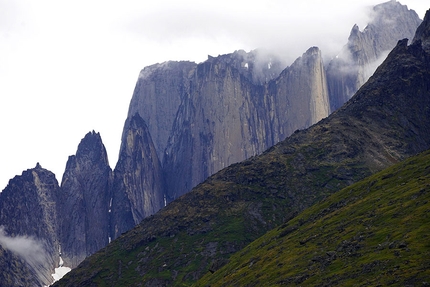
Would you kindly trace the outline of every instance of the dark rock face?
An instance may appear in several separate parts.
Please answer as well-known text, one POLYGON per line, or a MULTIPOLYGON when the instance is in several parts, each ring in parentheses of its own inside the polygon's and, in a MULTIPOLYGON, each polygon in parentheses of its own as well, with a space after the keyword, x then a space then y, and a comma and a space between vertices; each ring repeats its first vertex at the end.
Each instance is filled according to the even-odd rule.
POLYGON ((347 44, 336 58, 331 61, 327 68, 327 75, 330 98, 330 106, 331 112, 337 109, 350 99, 359 88, 372 75, 376 68, 385 58, 389 51, 394 48, 398 40, 405 38, 412 39, 421 21, 415 11, 407 9, 407 6, 403 5, 396 1, 391 1, 377 5, 373 9, 373 19, 361 32, 356 24, 352 29, 347 44))
POLYGON ((58 237, 59 223, 57 215, 58 203, 59 186, 54 174, 38 165, 35 168, 24 171, 21 176, 17 176, 11 180, 7 186, 0 195, 0 225, 4 228, 1 235, 0 245, 10 250, 19 256, 21 260, 27 263, 27 267, 41 283, 48 285, 52 282, 53 267, 58 266, 59 262, 58 252, 60 243, 58 237), (16 242, 17 245, 7 246, 7 238, 16 242))
POLYGON ((99 134, 93 131, 87 134, 82 140, 79 145, 76 155, 69 157, 64 175, 62 180, 59 204, 59 215, 61 219, 61 248, 65 265, 74 268, 86 257, 107 245, 109 241, 109 207, 111 196, 112 172, 109 165, 106 151, 99 134))
POLYGON ((164 206, 163 181, 161 167, 157 154, 147 127, 145 123, 139 114, 135 114, 132 118, 127 120, 125 126, 119 159, 114 172, 114 181, 111 205, 111 230, 112 238, 117 238, 121 233, 130 229, 144 218, 154 213, 164 206))
POLYGON ((28 286, 40 286, 39 278, 30 270, 30 268, 24 260, 12 252, 5 249, 0 245, 0 278, 1 286, 5 287, 28 286))

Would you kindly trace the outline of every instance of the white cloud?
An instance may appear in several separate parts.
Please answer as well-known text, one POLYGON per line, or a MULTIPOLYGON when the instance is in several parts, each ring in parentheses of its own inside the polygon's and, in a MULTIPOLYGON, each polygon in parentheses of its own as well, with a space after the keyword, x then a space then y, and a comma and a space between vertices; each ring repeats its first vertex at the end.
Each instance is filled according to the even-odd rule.
POLYGON ((18 255, 27 262, 30 266, 34 267, 46 261, 46 255, 42 246, 42 244, 32 237, 28 236, 19 236, 11 237, 6 234, 3 226, 0 226, 0 245, 4 248, 18 255))

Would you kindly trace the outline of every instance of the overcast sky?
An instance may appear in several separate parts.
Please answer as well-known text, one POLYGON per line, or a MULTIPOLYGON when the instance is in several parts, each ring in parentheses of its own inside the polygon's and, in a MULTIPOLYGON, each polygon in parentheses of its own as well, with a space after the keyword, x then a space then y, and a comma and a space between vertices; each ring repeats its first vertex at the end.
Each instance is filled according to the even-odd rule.
MULTIPOLYGON (((312 46, 318 46, 326 57, 333 55, 345 44, 352 26, 357 23, 362 30, 367 22, 365 8, 385 1, 363 0, 335 1, 308 0, 304 1, 277 0, 245 1, 226 0, 210 1, 125 0, 117 1, 101 0, 73 1, 51 0, 0 0, 0 133, 1 137, 0 154, 0 190, 4 189, 10 179, 27 169, 35 167, 37 162, 54 173, 60 183, 69 154, 75 154, 78 144, 88 131, 94 130, 100 133, 108 152, 110 166, 114 168, 118 155, 122 129, 139 71, 148 65, 169 60, 190 60, 198 63, 206 60, 207 55, 215 56, 243 49, 247 51, 261 47, 277 51, 290 63, 312 46)), ((421 19, 430 5, 428 0, 404 0, 400 2, 417 11, 421 19)))

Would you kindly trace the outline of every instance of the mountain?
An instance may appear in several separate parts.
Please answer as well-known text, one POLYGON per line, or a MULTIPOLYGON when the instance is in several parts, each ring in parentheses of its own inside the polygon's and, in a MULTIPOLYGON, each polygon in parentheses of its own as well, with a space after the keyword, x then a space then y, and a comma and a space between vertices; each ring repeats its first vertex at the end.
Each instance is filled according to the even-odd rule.
POLYGON ((266 286, 289 285, 324 286, 385 286, 389 285, 402 286, 425 286, 430 279, 430 250, 428 241, 430 220, 428 213, 430 206, 430 151, 426 151, 348 187, 335 194, 261 237, 230 258, 229 263, 213 274, 209 272, 194 286, 266 286))
MULTIPOLYGON (((430 148, 430 88, 428 80, 430 76, 430 55, 421 45, 429 42, 427 29, 430 16, 429 10, 416 39, 409 47, 407 39, 401 39, 375 73, 344 106, 306 130, 296 131, 289 137, 258 156, 230 166, 213 175, 186 194, 177 199, 98 252, 84 260, 80 265, 54 286, 167 286, 190 285, 194 283, 208 272, 214 273, 231 260, 232 254, 247 255, 244 247, 267 232, 278 226, 285 230, 298 213, 344 188, 407 158, 430 148)), ((351 239, 362 229, 358 228, 356 233, 353 228, 345 237, 346 241, 339 252, 356 252, 360 245, 351 239)), ((363 269, 380 268, 391 268, 391 261, 378 264, 376 260, 358 262, 363 269)), ((310 237, 303 241, 303 245, 312 240, 314 232, 322 233, 322 228, 315 231, 309 231, 310 237)), ((360 224, 370 227, 377 222, 364 218, 360 224)), ((342 200, 346 203, 356 201, 344 192, 342 200)), ((324 264, 326 257, 315 260, 315 269, 324 264)), ((393 175, 392 186, 404 181, 393 175)), ((403 245, 396 241, 392 247, 399 252, 403 245)), ((381 193, 381 205, 391 204, 381 193)), ((391 238, 377 238, 382 245, 391 238)), ((341 268, 343 261, 339 261, 332 268, 341 268)), ((427 175, 427 163, 420 171, 427 175)), ((394 242, 402 235, 392 234, 394 242)), ((359 210, 366 215, 373 210, 359 210)), ((413 188, 409 196, 417 194, 413 188)), ((319 243, 320 238, 308 244, 319 243)), ((385 227, 380 220, 377 226, 385 227)), ((319 255, 326 250, 321 248, 319 255)))
MULTIPOLYGON (((241 50, 216 57, 209 56, 205 62, 198 64, 187 62, 168 62, 147 67, 141 71, 129 108, 128 119, 138 113, 148 126, 164 175, 164 193, 168 202, 187 192, 211 175, 229 165, 259 154, 290 135, 296 130, 306 128, 324 118, 347 101, 367 79, 399 40, 406 37, 411 39, 421 21, 415 12, 395 1, 391 1, 374 7, 371 21, 362 33, 357 26, 353 28, 347 44, 337 58, 325 66, 321 50, 313 46, 288 67, 279 57, 261 49, 247 53, 241 50)), ((125 125, 124 134, 128 131, 125 125)))
POLYGON ((46 285, 48 285, 52 282, 52 278, 51 274, 54 266, 59 266, 59 260, 58 251, 60 246, 59 237, 59 222, 57 214, 58 206, 59 186, 54 174, 37 164, 35 168, 24 171, 21 176, 17 176, 10 180, 7 186, 0 195, 0 225, 2 229, 0 233, 0 244, 4 250, 12 252, 14 256, 9 253, 1 252, 6 256, 15 259, 5 264, 10 267, 15 265, 19 267, 15 271, 11 270, 11 274, 19 274, 22 267, 23 276, 27 274, 30 270, 33 275, 27 278, 19 277, 10 280, 16 282, 36 279, 46 285), (16 263, 18 257, 20 264, 16 263), (26 262, 23 266, 22 262, 26 262))
POLYGON ((147 126, 137 112, 132 118, 127 120, 124 134, 118 161, 114 171, 114 178, 110 211, 111 217, 111 235, 112 239, 116 238, 122 233, 132 228, 144 218, 154 213, 164 206, 164 192, 161 165, 158 158, 157 153, 147 126))
POLYGON ((331 111, 335 111, 354 95, 354 94, 368 79, 390 51, 394 48, 398 40, 405 38, 412 40, 416 30, 421 21, 415 11, 408 9, 406 5, 403 5, 393 0, 388 2, 377 5, 373 7, 373 17, 362 32, 356 24, 352 29, 347 43, 337 57, 330 61, 327 70, 328 87, 330 96, 330 105, 331 111))
MULTIPOLYGON (((421 135, 420 119, 384 103, 382 114, 372 114, 375 118, 351 120, 348 113, 340 113, 334 121, 323 120, 321 126, 335 130, 336 141, 324 133, 295 133, 293 138, 298 142, 315 142, 314 151, 306 149, 290 159, 271 151, 268 157, 255 157, 296 131, 308 127, 329 115, 330 109, 330 82, 321 51, 313 46, 289 66, 277 56, 260 49, 249 52, 239 50, 230 54, 211 57, 199 64, 188 62, 168 62, 147 67, 141 71, 124 126, 119 158, 113 171, 109 166, 105 148, 98 133, 90 132, 82 139, 75 155, 69 157, 60 187, 52 173, 38 166, 14 178, 0 195, 0 233, 3 258, 0 263, 9 274, 0 274, 6 283, 14 280, 19 284, 35 280, 44 285, 52 283, 52 276, 77 266, 81 261, 162 208, 174 217, 160 223, 155 215, 149 222, 166 231, 148 231, 148 239, 157 234, 176 236, 186 228, 184 254, 197 254, 200 261, 178 275, 164 278, 159 282, 194 281, 204 273, 208 261, 216 268, 225 263, 226 258, 266 231, 276 226, 294 214, 331 193, 427 146, 427 139, 421 135), (207 181, 226 189, 220 194, 197 197, 195 193, 169 207, 164 206, 225 167, 249 158, 253 159, 221 172, 207 181), (10 245, 10 241, 26 243, 33 252, 24 253, 10 245), (187 235, 211 234, 201 242, 189 241, 187 235), (349 129, 363 130, 368 124, 374 128, 355 135, 349 129), (194 222, 196 211, 203 211, 202 222, 194 222), (192 248, 206 250, 203 254, 195 253, 192 248), (240 191, 239 196, 230 193, 230 188, 240 191), (369 136, 372 147, 361 136, 369 136), (387 126, 378 126, 372 121, 379 121, 387 126), (305 156, 318 159, 311 163, 305 156), (353 125, 345 131, 345 124, 353 125), (179 214, 174 208, 184 209, 179 214), (405 146, 405 138, 411 141, 405 146), (331 147, 327 155, 325 148, 331 147)), ((401 17, 388 18, 397 26, 409 26, 416 14, 403 12, 401 17)), ((415 40, 427 47, 426 28, 420 28, 415 40)), ((172 263, 164 263, 174 272, 181 271, 183 259, 172 263)), ((206 195, 210 185, 202 184, 197 190, 206 195)), ((418 102, 417 116, 422 115, 425 102, 418 102)), ((376 28, 364 38, 380 37, 376 28)), ((376 13, 376 17, 390 17, 390 13, 376 13)), ((407 99, 399 103, 415 108, 407 99)), ((372 45, 372 41, 363 41, 361 47, 372 45)), ((154 260, 153 253, 148 258, 148 265, 154 260)), ((390 2, 380 6, 383 11, 390 2)), ((154 275, 151 280, 160 280, 154 275)))
POLYGON ((65 171, 62 180, 58 203, 59 207, 58 217, 61 221, 60 239, 61 243, 61 249, 66 266, 75 267, 85 258, 108 244, 111 236, 110 231, 109 204, 112 197, 111 192, 111 188, 113 177, 108 161, 106 150, 102 142, 100 134, 93 131, 86 134, 79 144, 76 155, 70 156, 67 162, 65 171))
POLYGON ((183 194, 212 174, 231 164, 260 153, 273 144, 273 137, 269 124, 269 116, 266 110, 266 105, 270 105, 270 99, 266 93, 263 85, 254 84, 253 79, 257 69, 256 64, 248 63, 249 58, 258 57, 258 52, 245 53, 241 50, 232 54, 218 57, 212 57, 197 66, 190 80, 188 95, 180 105, 165 152, 163 160, 163 170, 165 171, 166 193, 169 199, 173 199, 183 194), (249 69, 253 69, 250 73, 249 69))

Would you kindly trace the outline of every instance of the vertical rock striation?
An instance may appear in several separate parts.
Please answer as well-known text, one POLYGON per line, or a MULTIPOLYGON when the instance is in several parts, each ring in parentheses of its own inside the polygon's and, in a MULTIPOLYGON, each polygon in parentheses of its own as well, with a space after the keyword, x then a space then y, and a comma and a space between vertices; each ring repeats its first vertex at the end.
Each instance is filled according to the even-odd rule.
MULTIPOLYGON (((298 129, 307 127, 328 115, 328 97, 324 70, 320 50, 312 47, 290 67, 286 69, 272 81, 260 83, 262 69, 248 63, 250 56, 243 52, 237 52, 215 58, 211 57, 203 63, 198 65, 190 81, 190 91, 180 107, 164 157, 163 165, 166 181, 166 192, 170 200, 183 194, 214 173, 229 165, 258 154, 298 129), (255 78, 253 71, 260 75, 255 78), (251 73, 246 69, 252 69, 251 73)), ((263 67, 270 66, 263 63, 263 67)))
POLYGON ((337 57, 331 61, 327 69, 328 86, 330 95, 330 106, 331 112, 337 109, 353 96, 360 86, 365 83, 388 54, 396 45, 398 40, 405 38, 413 39, 415 32, 421 21, 415 11, 408 9, 406 5, 403 5, 393 0, 388 2, 374 6, 373 10, 372 19, 362 32, 356 24, 352 29, 347 43, 337 57))
POLYGON ((184 61, 180 62, 169 61, 161 64, 157 64, 144 68, 140 73, 129 107, 128 116, 130 119, 137 113, 142 117, 148 127, 156 148, 158 157, 162 160, 162 158, 178 108, 188 87, 188 80, 189 75, 195 68, 196 64, 192 62, 188 62, 184 61), (140 96, 145 94, 145 97, 140 96))
POLYGON ((87 134, 80 142, 76 155, 70 156, 67 163, 61 186, 59 216, 61 220, 61 233, 60 231, 62 255, 66 266, 75 267, 86 257, 107 245, 109 241, 109 208, 112 179, 112 172, 109 165, 106 151, 101 139, 100 134, 93 131, 87 134))
POLYGON ((320 50, 316 46, 309 49, 289 67, 286 68, 277 79, 269 83, 268 88, 270 97, 273 102, 272 107, 269 111, 274 110, 275 112, 272 118, 272 124, 274 139, 272 145, 284 139, 297 129, 302 129, 311 125, 328 116, 329 112, 328 91, 327 91, 325 71, 320 50))
POLYGON ((114 171, 114 180, 111 204, 111 233, 113 238, 130 229, 144 218, 158 211, 164 204, 163 182, 160 162, 158 156, 147 127, 143 119, 137 113, 126 121, 124 130, 123 139, 120 152, 119 159, 114 171))

